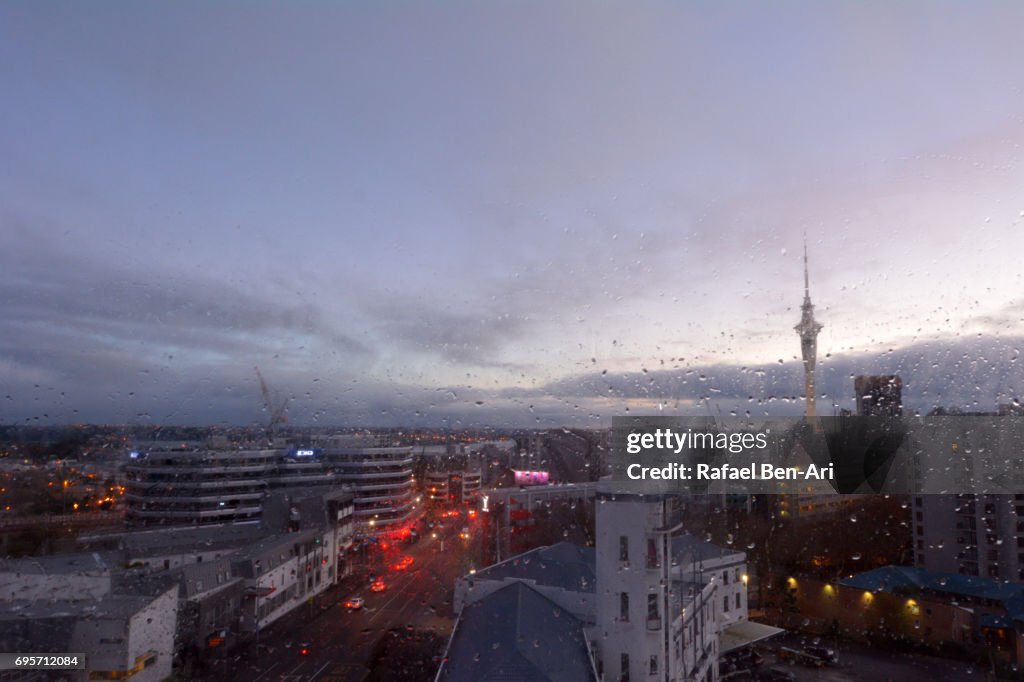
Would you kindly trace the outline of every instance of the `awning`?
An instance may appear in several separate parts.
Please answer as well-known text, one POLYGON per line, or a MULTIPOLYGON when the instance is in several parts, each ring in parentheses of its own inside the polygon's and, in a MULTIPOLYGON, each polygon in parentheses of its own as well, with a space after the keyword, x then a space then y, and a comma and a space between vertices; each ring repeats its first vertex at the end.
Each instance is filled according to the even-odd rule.
POLYGON ((747 620, 743 620, 733 624, 725 629, 719 637, 719 652, 723 654, 764 640, 784 632, 786 630, 772 626, 747 620))

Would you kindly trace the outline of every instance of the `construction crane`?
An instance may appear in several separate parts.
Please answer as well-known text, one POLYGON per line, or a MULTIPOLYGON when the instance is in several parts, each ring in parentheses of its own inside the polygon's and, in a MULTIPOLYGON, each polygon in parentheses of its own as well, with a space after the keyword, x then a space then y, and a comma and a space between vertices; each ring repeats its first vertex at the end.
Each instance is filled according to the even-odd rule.
POLYGON ((276 406, 258 366, 256 366, 255 371, 258 379, 265 408, 269 417, 268 424, 266 430, 268 440, 272 440, 277 426, 287 422, 287 418, 285 412, 289 402, 288 398, 283 400, 276 406))

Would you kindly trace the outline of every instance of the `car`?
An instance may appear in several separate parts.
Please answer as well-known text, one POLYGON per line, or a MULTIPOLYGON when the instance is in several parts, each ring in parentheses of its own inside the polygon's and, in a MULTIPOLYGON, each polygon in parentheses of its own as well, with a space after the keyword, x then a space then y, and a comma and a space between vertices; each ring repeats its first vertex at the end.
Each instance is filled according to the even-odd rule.
POLYGON ((349 597, 344 603, 344 608, 351 610, 357 610, 363 608, 365 602, 362 597, 349 597))
POLYGON ((839 658, 835 650, 824 646, 809 646, 805 648, 805 652, 831 665, 838 664, 839 658))
POLYGON ((781 666, 773 666, 765 670, 759 672, 758 679, 762 682, 796 682, 796 675, 792 672, 781 666))
POLYGON ((415 559, 411 556, 404 556, 400 562, 403 568, 407 568, 413 565, 415 559))
POLYGON ((308 656, 310 652, 310 646, 308 642, 303 642, 299 644, 299 652, 301 656, 308 656))
POLYGON ((386 585, 383 580, 377 579, 371 586, 371 590, 376 593, 378 592, 382 592, 386 589, 386 585))
POLYGON ((463 527, 459 535, 459 537, 465 540, 469 539, 470 535, 468 527, 463 527))

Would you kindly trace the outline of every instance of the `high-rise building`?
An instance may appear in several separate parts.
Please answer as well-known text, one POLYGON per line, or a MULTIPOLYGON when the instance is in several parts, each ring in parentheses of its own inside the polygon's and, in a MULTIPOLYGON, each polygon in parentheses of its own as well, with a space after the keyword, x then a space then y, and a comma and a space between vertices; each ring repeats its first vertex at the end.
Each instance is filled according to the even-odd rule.
POLYGON ((1024 583, 1024 495, 998 494, 994 495, 972 494, 929 494, 915 496, 913 506, 913 529, 915 565, 929 570, 1000 579, 1024 583))
POLYGON ((902 415, 902 379, 897 375, 857 375, 855 379, 856 411, 857 416, 880 416, 897 417, 902 415))
POLYGON ((801 308, 801 320, 794 328, 801 340, 801 352, 805 376, 805 417, 812 418, 816 416, 815 370, 816 363, 817 337, 823 326, 814 319, 814 307, 809 296, 809 279, 807 249, 805 243, 804 250, 805 295, 801 308))
POLYGON ((1005 487, 1015 486, 1018 491, 1023 478, 1019 472, 1024 470, 1024 453, 1016 429, 1000 423, 1018 418, 989 414, 969 417, 959 416, 943 416, 934 418, 955 423, 955 428, 941 428, 940 422, 917 432, 914 445, 920 453, 922 463, 914 473, 919 482, 936 476, 934 462, 943 462, 938 473, 957 483, 949 485, 955 492, 939 494, 918 494, 913 497, 912 523, 915 565, 929 570, 1012 581, 1024 582, 1024 495, 1010 493, 988 494, 977 492, 991 485, 993 471, 999 472, 996 477, 1005 487))

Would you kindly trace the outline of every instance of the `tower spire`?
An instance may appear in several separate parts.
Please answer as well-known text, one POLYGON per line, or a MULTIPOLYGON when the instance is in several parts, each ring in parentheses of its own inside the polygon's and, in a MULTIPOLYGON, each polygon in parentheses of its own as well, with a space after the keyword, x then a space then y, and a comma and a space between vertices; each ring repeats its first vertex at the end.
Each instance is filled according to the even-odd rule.
POLYGON ((809 284, 808 261, 806 238, 805 234, 804 241, 804 267, 805 289, 805 301, 809 302, 810 298, 809 293, 809 284))
POLYGON ((805 374, 805 417, 812 418, 816 416, 815 379, 814 375, 816 363, 816 343, 818 335, 823 326, 815 320, 813 306, 809 293, 809 274, 806 235, 804 245, 804 267, 805 295, 801 310, 801 320, 794 328, 801 340, 801 351, 805 374))

